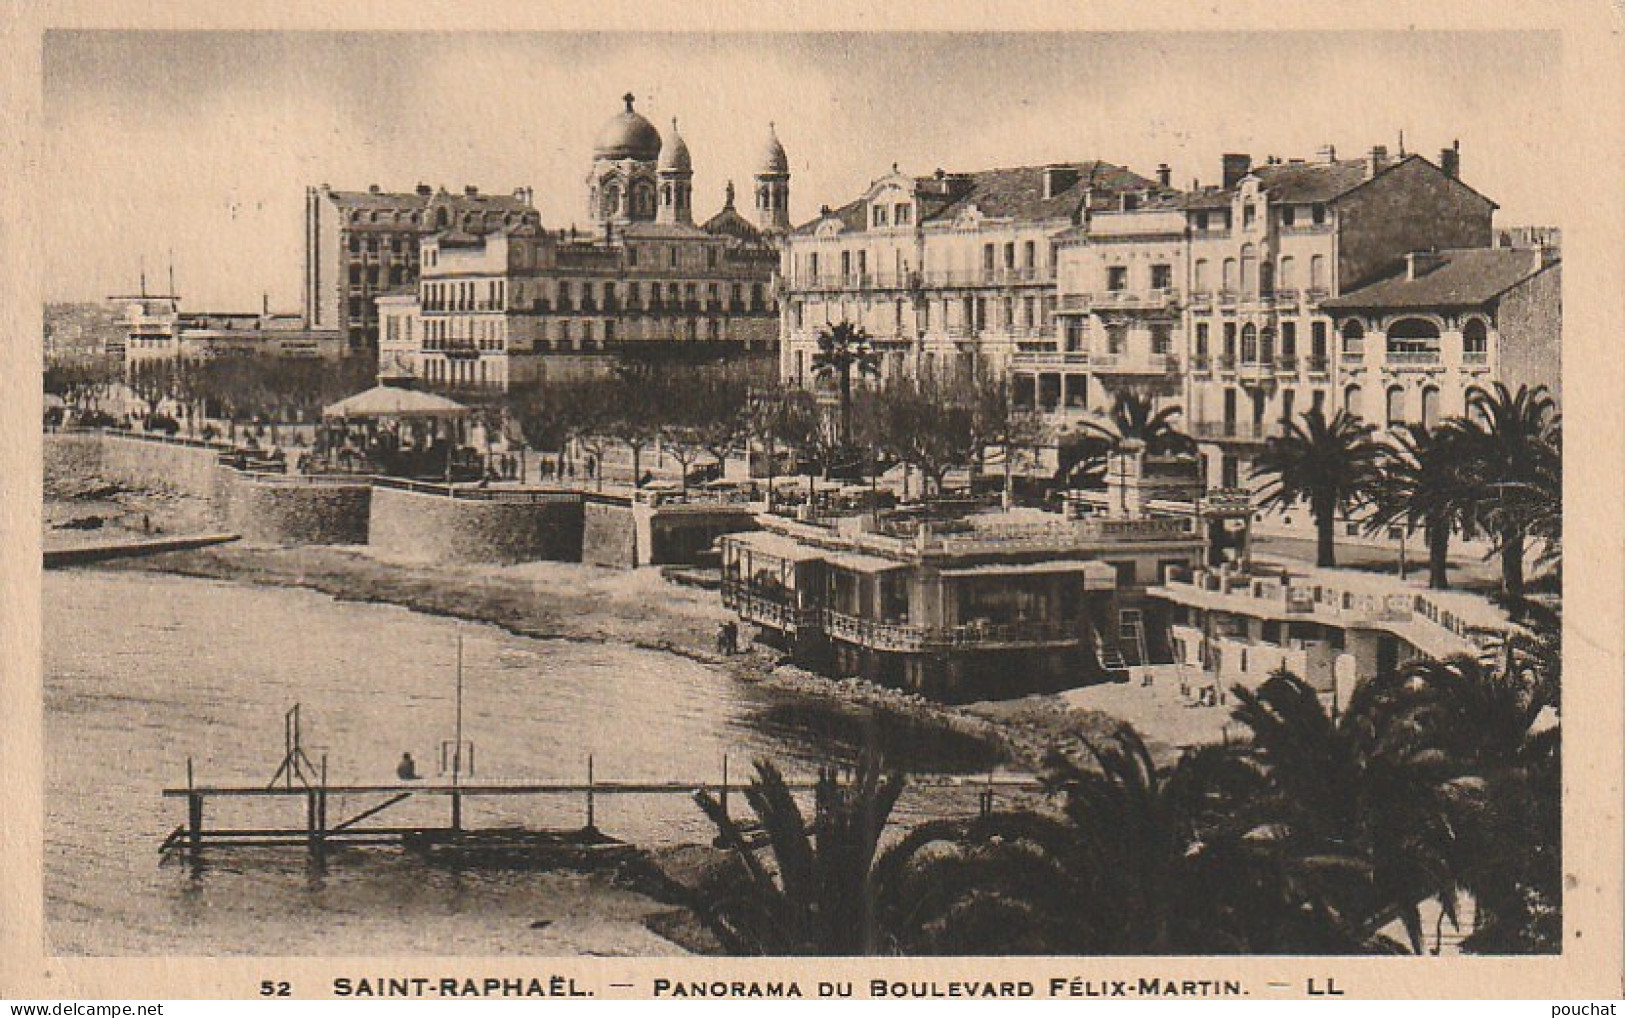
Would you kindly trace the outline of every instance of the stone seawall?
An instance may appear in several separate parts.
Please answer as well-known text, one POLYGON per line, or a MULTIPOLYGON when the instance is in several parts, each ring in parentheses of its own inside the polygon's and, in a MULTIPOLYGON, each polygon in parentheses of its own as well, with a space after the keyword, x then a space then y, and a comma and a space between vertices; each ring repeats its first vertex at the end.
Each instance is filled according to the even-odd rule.
POLYGON ((229 527, 247 542, 270 544, 368 544, 372 486, 365 480, 352 483, 312 483, 296 480, 262 479, 221 469, 230 475, 226 517, 229 527))
POLYGON ((369 544, 383 554, 400 559, 439 563, 515 563, 541 560, 579 562, 582 558, 583 516, 581 497, 574 493, 549 494, 522 501, 482 500, 378 487, 372 493, 369 516, 369 544))

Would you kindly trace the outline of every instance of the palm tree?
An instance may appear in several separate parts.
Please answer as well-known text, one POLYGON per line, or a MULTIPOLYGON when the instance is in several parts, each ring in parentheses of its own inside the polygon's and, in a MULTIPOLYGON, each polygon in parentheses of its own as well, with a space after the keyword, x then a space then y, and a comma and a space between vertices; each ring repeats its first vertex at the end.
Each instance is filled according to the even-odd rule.
POLYGON ((815 813, 809 825, 778 768, 768 760, 756 761, 756 774, 744 792, 772 854, 772 870, 758 856, 753 840, 708 791, 695 794, 696 802, 717 827, 723 844, 734 851, 745 875, 732 889, 713 888, 711 898, 700 901, 699 912, 727 950, 736 954, 795 955, 863 955, 879 953, 888 942, 875 914, 877 851, 887 820, 905 784, 900 772, 886 770, 877 755, 864 754, 849 784, 842 784, 831 769, 822 770, 814 791, 815 813))
POLYGON ((1157 408, 1155 398, 1136 389, 1127 389, 1116 393, 1108 420, 1104 422, 1089 421, 1084 425, 1088 431, 1105 440, 1113 450, 1128 441, 1139 440, 1149 456, 1194 451, 1194 443, 1174 425, 1174 421, 1182 415, 1182 409, 1176 403, 1157 408))
POLYGON ((1372 680, 1358 687, 1346 711, 1334 718, 1309 684, 1283 669, 1252 691, 1238 686, 1234 718, 1250 731, 1248 753, 1260 768, 1265 786, 1247 808, 1256 826, 1249 839, 1276 857, 1290 892, 1323 928, 1371 950, 1397 950, 1379 931, 1397 919, 1403 922, 1414 952, 1423 950, 1419 904, 1434 897, 1453 921, 1456 915, 1460 844, 1455 803, 1467 791, 1454 783, 1460 775, 1460 763, 1440 746, 1418 739, 1402 682, 1372 680))
POLYGON ((1505 954, 1556 950, 1562 942, 1557 916, 1561 901, 1561 829, 1560 730, 1555 720, 1556 660, 1510 654, 1484 661, 1464 654, 1442 660, 1422 659, 1375 681, 1376 695, 1389 703, 1390 729, 1406 740, 1411 756, 1438 761, 1449 768, 1442 798, 1455 836, 1449 870, 1477 904, 1476 929, 1466 946, 1505 954))
POLYGON ((1338 510, 1347 512, 1363 502, 1370 493, 1382 447, 1372 439, 1373 427, 1340 410, 1329 423, 1317 407, 1288 424, 1285 434, 1272 437, 1254 465, 1251 476, 1267 478, 1259 505, 1268 508, 1284 508, 1306 500, 1317 527, 1317 566, 1335 566, 1335 523, 1338 510))
POLYGON ((1400 523, 1409 528, 1422 527, 1428 555, 1430 588, 1448 589, 1448 551, 1453 530, 1467 531, 1476 517, 1477 489, 1466 466, 1459 434, 1450 428, 1430 429, 1417 423, 1394 430, 1379 459, 1379 471, 1372 489, 1374 512, 1366 526, 1370 534, 1400 523))
POLYGON ((841 445, 846 445, 851 439, 852 382, 854 371, 860 376, 879 376, 879 355, 873 349, 870 335, 861 327, 845 321, 821 328, 817 336, 818 351, 811 358, 811 367, 815 376, 821 379, 833 377, 838 382, 841 445))
POLYGON ((1273 860, 1248 845, 1245 807, 1259 789, 1257 774, 1235 750, 1217 745, 1189 751, 1171 768, 1158 768, 1140 735, 1127 725, 1107 740, 1084 743, 1081 760, 1053 753, 1046 766, 1046 785, 1062 798, 1061 812, 1026 810, 992 813, 967 821, 942 821, 917 828, 883 858, 881 911, 910 954, 1200 954, 1355 950, 1358 946, 1304 923, 1273 870, 1273 860))
MULTIPOLYGON (((1520 386, 1515 393, 1498 381, 1491 389, 1473 388, 1467 395, 1468 414, 1456 423, 1479 490, 1484 520, 1494 534, 1502 565, 1502 592, 1516 614, 1520 613, 1524 592, 1524 561, 1527 540, 1541 518, 1537 507, 1561 505, 1560 420, 1554 400, 1544 386, 1520 386)), ((1547 515, 1543 532, 1550 534, 1554 529, 1547 515)))

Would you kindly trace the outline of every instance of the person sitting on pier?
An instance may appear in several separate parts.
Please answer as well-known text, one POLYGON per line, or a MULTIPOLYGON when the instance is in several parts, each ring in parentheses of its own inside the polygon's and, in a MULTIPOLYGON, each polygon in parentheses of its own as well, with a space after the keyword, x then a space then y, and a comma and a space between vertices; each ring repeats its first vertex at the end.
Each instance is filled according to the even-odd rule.
POLYGON ((418 780, 421 776, 417 773, 414 759, 409 752, 404 752, 402 758, 397 767, 397 777, 402 780, 418 780))

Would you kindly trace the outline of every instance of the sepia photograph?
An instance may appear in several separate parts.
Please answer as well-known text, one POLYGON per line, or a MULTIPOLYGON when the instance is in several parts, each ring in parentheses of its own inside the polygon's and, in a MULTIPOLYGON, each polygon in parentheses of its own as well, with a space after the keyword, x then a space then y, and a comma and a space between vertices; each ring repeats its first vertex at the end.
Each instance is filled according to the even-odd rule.
MULTIPOLYGON (((37 167, 40 338, 7 366, 40 374, 38 475, 42 949, 48 958, 1215 958, 1561 956, 1576 945, 1564 898, 1579 888, 1565 835, 1565 743, 1564 652, 1564 247, 1570 123, 1552 110, 1567 51, 1555 31, 482 31, 411 23, 398 30, 47 28, 40 43, 37 167)), ((1242 977, 1134 983, 1142 996, 1257 996, 1278 984, 1242 977)), ((404 996, 360 969, 297 994, 404 996)), ((677 996, 737 996, 728 983, 674 981, 677 996)))

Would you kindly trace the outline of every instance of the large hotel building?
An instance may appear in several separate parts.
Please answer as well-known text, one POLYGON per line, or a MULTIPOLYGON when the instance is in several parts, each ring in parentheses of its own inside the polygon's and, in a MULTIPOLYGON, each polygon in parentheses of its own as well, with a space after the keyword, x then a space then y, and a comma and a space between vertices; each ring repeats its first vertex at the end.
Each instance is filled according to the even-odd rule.
MULTIPOLYGON (((546 230, 525 193, 485 212, 429 199, 420 233, 379 239, 389 252, 347 267, 352 303, 340 307, 370 340, 375 327, 381 374, 413 376, 432 386, 490 388, 602 373, 616 352, 651 344, 710 343, 736 355, 770 355, 778 343, 778 306, 774 283, 778 238, 788 229, 789 167, 785 151, 770 127, 753 171, 752 217, 738 212, 730 182, 721 211, 699 225, 694 221, 691 153, 674 122, 667 139, 636 110, 629 94, 624 108, 604 125, 596 142, 586 183, 588 228, 546 230), (364 317, 375 302, 377 326, 364 317)), ((362 259, 374 245, 362 235, 362 259)))
POLYGON ((1133 388, 1184 408, 1183 428, 1203 443, 1211 486, 1238 487, 1258 446, 1303 411, 1347 409, 1381 426, 1461 413, 1470 387, 1490 381, 1555 385, 1560 314, 1556 249, 1493 230, 1495 203, 1462 181, 1460 147, 1452 145, 1436 161, 1375 148, 1359 159, 1339 159, 1330 147, 1311 160, 1224 156, 1218 184, 1175 189, 1165 165, 1152 178, 1100 161, 914 177, 893 172, 875 181, 861 197, 792 231, 784 246, 781 375, 808 386, 819 329, 838 320, 859 323, 874 337, 885 374, 983 366, 1012 378, 1017 400, 1047 412, 1062 431, 1109 409, 1116 393, 1133 388))

